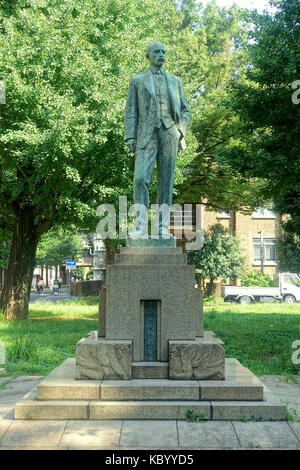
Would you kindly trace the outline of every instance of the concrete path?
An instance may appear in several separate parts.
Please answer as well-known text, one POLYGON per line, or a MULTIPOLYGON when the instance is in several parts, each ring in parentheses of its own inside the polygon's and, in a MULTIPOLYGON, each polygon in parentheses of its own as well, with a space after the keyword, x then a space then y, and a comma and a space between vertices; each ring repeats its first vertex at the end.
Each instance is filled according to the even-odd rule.
MULTIPOLYGON (((85 420, 13 420, 13 408, 15 403, 29 391, 37 387, 41 377, 31 376, 19 376, 13 379, 6 377, 0 378, 0 450, 25 449, 65 450, 69 449, 112 450, 136 450, 140 449, 183 450, 210 449, 300 449, 300 418, 293 421, 279 422, 263 422, 213 421, 194 423, 185 421, 167 420, 145 421, 115 420, 117 421, 85 420)), ((300 414, 300 385, 279 376, 264 376, 259 378, 278 396, 288 405, 290 414, 300 414)))
POLYGON ((37 294, 36 290, 32 290, 31 292, 30 299, 30 304, 43 301, 55 303, 58 301, 65 300, 69 300, 70 298, 69 288, 68 287, 64 287, 60 289, 59 294, 53 294, 50 290, 49 288, 45 288, 43 292, 43 294, 37 294))

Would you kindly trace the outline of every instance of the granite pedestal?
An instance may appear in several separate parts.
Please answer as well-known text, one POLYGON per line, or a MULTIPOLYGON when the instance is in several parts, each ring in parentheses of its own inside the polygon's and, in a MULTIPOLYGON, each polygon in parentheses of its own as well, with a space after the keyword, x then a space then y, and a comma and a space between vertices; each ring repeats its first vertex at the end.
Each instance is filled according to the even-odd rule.
POLYGON ((203 331, 202 292, 194 287, 194 267, 187 264, 186 255, 175 244, 175 240, 170 240, 162 246, 159 240, 154 243, 144 240, 141 246, 136 246, 136 241, 132 241, 115 256, 114 264, 107 267, 106 288, 100 291, 99 302, 99 330, 91 332, 76 344, 76 358, 67 360, 50 374, 39 386, 36 394, 29 394, 15 406, 15 419, 184 419, 193 412, 205 419, 215 420, 246 419, 285 419, 285 406, 276 399, 251 372, 234 359, 225 359, 225 345, 213 332, 203 331))

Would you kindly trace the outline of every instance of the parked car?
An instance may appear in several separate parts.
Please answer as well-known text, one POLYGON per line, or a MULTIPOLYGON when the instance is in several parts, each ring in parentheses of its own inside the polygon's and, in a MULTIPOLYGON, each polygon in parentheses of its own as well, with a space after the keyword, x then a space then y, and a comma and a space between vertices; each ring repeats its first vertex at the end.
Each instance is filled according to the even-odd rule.
POLYGON ((295 273, 280 273, 274 276, 273 287, 258 287, 256 286, 250 287, 223 285, 221 288, 221 294, 225 302, 238 302, 242 304, 248 304, 252 302, 263 302, 282 301, 289 304, 300 301, 300 277, 295 273))

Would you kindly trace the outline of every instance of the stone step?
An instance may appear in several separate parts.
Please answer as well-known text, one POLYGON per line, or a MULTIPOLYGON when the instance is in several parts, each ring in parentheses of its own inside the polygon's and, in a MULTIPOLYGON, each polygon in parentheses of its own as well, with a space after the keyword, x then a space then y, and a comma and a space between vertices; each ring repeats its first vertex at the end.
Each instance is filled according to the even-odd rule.
POLYGON ((155 400, 159 401, 166 400, 200 400, 200 391, 198 381, 182 381, 163 379, 133 379, 128 381, 120 380, 108 380, 102 381, 100 395, 101 400, 108 401, 128 401, 126 400, 136 401, 140 400, 145 401, 149 400, 150 401, 155 400))
POLYGON ((266 392, 264 402, 240 402, 188 401, 77 401, 66 401, 50 400, 46 402, 37 400, 35 392, 31 392, 15 405, 14 419, 27 420, 73 420, 88 419, 97 420, 132 419, 147 419, 151 420, 170 419, 185 420, 188 412, 201 419, 210 420, 238 420, 253 419, 266 421, 271 420, 286 420, 285 406, 273 395, 266 392))
POLYGON ((120 253, 114 255, 114 264, 131 265, 182 265, 187 264, 187 255, 184 253, 169 253, 141 253, 135 254, 131 253, 127 254, 120 253))
POLYGON ((199 400, 246 401, 263 400, 263 385, 250 370, 244 367, 237 361, 230 359, 226 359, 226 375, 225 380, 168 380, 168 362, 142 362, 132 363, 132 372, 135 377, 130 380, 75 380, 75 360, 71 357, 54 370, 37 386, 37 400, 84 400, 125 401, 130 400, 134 401, 143 400, 199 400))
POLYGON ((183 252, 182 247, 145 247, 147 246, 141 247, 131 247, 127 246, 125 247, 121 247, 120 250, 120 254, 133 254, 137 255, 152 254, 180 254, 183 252))
POLYGON ((132 362, 132 379, 158 379, 162 378, 163 379, 167 379, 169 375, 169 362, 132 362))
POLYGON ((135 239, 127 238, 126 243, 126 247, 147 248, 175 248, 176 246, 176 240, 175 238, 165 239, 141 239, 143 238, 135 239))

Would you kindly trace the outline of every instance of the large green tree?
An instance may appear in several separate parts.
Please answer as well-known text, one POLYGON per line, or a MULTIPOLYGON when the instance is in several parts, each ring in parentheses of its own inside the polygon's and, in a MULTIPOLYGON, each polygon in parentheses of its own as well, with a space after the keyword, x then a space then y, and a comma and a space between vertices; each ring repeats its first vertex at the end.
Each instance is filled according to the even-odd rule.
POLYGON ((205 279, 209 280, 206 294, 211 295, 213 292, 213 283, 218 278, 227 278, 234 279, 243 273, 245 260, 240 252, 239 241, 234 235, 228 235, 226 229, 220 224, 215 224, 208 229, 204 234, 204 243, 202 249, 188 252, 188 256, 189 262, 195 265, 196 278, 203 284, 205 279))
POLYGON ((245 75, 237 75, 232 84, 232 95, 227 104, 238 114, 241 123, 240 130, 240 140, 219 154, 223 154, 222 161, 230 165, 234 174, 264 179, 266 183, 263 193, 266 198, 273 199, 275 211, 284 216, 284 229, 300 234, 300 102, 299 97, 300 81, 300 2, 296 0, 277 0, 270 2, 276 9, 275 13, 252 14, 253 29, 249 32, 248 57, 248 64, 245 75))
POLYGON ((283 233, 281 238, 277 240, 276 246, 276 250, 279 266, 280 272, 292 272, 300 274, 300 236, 296 234, 286 232, 283 233))
POLYGON ((101 202, 110 202, 118 194, 125 194, 131 184, 133 160, 127 155, 123 141, 123 113, 130 76, 146 67, 145 46, 155 35, 171 45, 179 18, 172 0, 144 0, 142 9, 140 0, 84 0, 80 2, 73 0, 16 0, 9 5, 5 2, 0 2, 0 78, 6 85, 6 104, 0 106, 0 206, 2 213, 9 213, 13 220, 12 247, 2 295, 2 308, 7 319, 27 318, 31 281, 39 237, 53 226, 73 224, 79 228, 96 227, 96 207, 101 202))
POLYGON ((83 245, 82 238, 75 233, 67 232, 60 228, 52 228, 41 236, 37 247, 36 258, 36 265, 44 266, 58 266, 66 262, 66 259, 82 257, 83 251, 83 245))
POLYGON ((177 182, 177 201, 184 202, 201 202, 212 208, 219 208, 248 211, 252 208, 263 204, 264 198, 260 191, 263 184, 258 178, 247 178, 233 173, 229 163, 218 160, 219 148, 231 146, 240 138, 240 119, 233 109, 228 106, 227 102, 231 95, 230 84, 233 77, 243 74, 248 59, 245 50, 250 24, 249 11, 234 7, 228 9, 218 7, 215 2, 209 2, 205 7, 192 0, 185 0, 177 3, 182 8, 183 18, 182 26, 187 37, 190 37, 190 51, 186 59, 189 63, 189 88, 193 118, 191 129, 192 136, 188 146, 194 151, 183 168, 183 179, 177 182))

